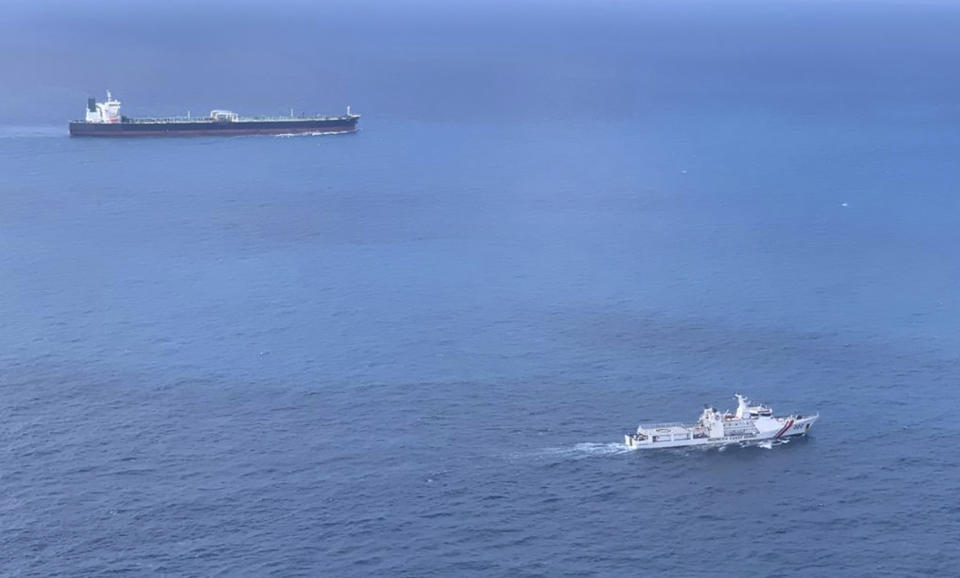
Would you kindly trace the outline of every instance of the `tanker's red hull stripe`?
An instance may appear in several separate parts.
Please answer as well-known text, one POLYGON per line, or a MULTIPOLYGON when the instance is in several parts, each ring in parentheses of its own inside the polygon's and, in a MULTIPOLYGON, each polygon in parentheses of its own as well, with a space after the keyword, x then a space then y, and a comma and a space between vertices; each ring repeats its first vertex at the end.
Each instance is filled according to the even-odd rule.
POLYGON ((774 437, 774 439, 778 439, 784 435, 784 433, 790 429, 794 423, 794 419, 787 422, 787 423, 774 437))

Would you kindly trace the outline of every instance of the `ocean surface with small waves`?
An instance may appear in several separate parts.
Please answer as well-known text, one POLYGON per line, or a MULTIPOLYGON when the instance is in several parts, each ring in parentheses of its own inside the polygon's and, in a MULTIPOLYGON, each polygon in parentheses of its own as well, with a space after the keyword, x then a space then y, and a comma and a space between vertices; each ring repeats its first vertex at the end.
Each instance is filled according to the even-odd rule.
POLYGON ((75 13, 18 5, 0 25, 0 483, 0 576, 949 576, 960 570, 960 258, 960 81, 951 73, 960 54, 960 8, 948 3, 682 3, 561 2, 451 6, 368 2, 317 7, 287 0, 284 9, 260 18, 251 2, 221 14, 231 35, 187 19, 171 43, 172 8, 70 20, 75 13), (132 117, 227 106, 251 115, 289 106, 276 98, 314 98, 322 113, 350 104, 364 116, 353 135, 110 140, 68 138, 65 120, 82 114, 87 86, 115 91, 132 117), (810 436, 771 447, 629 452, 621 441, 640 421, 694 421, 704 403, 732 409, 734 391, 771 404, 777 413, 821 413, 810 436), (79 66, 110 46, 123 47, 109 69, 79 66))

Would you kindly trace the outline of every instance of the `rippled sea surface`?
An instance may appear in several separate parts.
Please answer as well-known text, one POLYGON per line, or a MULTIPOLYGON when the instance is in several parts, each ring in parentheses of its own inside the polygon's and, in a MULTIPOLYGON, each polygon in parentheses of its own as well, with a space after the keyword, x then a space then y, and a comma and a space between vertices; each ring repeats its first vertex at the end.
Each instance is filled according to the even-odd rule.
MULTIPOLYGON (((577 13, 551 20, 548 35, 526 11, 505 33, 519 60, 503 61, 504 47, 484 52, 481 34, 435 38, 437 62, 419 45, 403 66, 422 67, 447 98, 434 118, 384 74, 382 101, 370 91, 359 133, 344 136, 201 138, 115 141, 66 138, 65 127, 7 123, 0 133, 0 575, 368 576, 945 576, 960 569, 959 451, 960 313, 959 92, 908 61, 870 69, 876 54, 857 51, 902 24, 935 65, 958 51, 948 33, 960 16, 929 11, 842 13, 841 23, 861 23, 871 35, 818 35, 839 57, 804 67, 795 21, 772 11, 754 23, 655 13, 680 36, 688 26, 714 40, 740 39, 746 46, 700 62, 701 51, 629 34, 649 20, 605 12, 586 23, 590 32, 619 21, 611 35, 575 36, 577 13), (821 412, 811 436, 765 450, 626 452, 620 442, 642 420, 694 420, 703 404, 732 408, 738 390, 783 412, 821 412), (452 89, 456 62, 505 67, 510 83, 452 89), (758 65, 770 52, 793 63, 788 72, 758 65), (608 109, 580 107, 591 90, 608 109)), ((811 34, 831 24, 810 10, 797 16, 811 34)))

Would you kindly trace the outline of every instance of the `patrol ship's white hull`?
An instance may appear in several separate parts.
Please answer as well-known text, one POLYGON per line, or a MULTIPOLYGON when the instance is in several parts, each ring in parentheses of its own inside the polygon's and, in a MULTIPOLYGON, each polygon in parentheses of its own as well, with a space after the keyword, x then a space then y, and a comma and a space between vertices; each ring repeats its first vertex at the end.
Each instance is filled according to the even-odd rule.
POLYGON ((739 405, 736 413, 725 412, 721 413, 710 407, 705 408, 697 424, 688 425, 676 423, 640 425, 634 433, 625 435, 625 445, 631 449, 654 449, 699 446, 712 447, 745 443, 773 441, 807 434, 820 415, 793 415, 774 417, 770 408, 762 405, 749 406, 746 398, 737 394, 739 405))

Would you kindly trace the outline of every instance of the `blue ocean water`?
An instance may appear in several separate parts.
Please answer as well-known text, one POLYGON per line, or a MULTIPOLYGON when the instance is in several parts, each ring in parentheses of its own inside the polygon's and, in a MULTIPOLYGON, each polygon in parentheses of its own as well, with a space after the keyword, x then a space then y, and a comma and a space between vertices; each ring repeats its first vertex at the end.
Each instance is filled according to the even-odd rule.
POLYGON ((157 7, 151 19, 23 7, 12 12, 0 37, 0 111, 0 571, 3 575, 366 576, 944 576, 960 568, 960 455, 956 449, 960 370, 959 228, 960 83, 949 75, 960 47, 960 10, 946 3, 656 4, 334 5, 325 12, 297 2, 259 19, 254 3, 223 15, 232 33, 157 7), (237 137, 114 141, 66 138, 64 120, 80 113, 84 83, 114 89, 132 115, 226 106, 252 113, 278 108, 351 104, 364 115, 359 134, 329 137, 237 137), (811 437, 765 450, 625 452, 621 436, 641 421, 694 419, 703 403, 730 408, 736 390, 782 410, 822 413, 811 437), (126 48, 109 69, 77 65, 112 44, 126 48), (191 54, 194 71, 177 67, 191 54))

